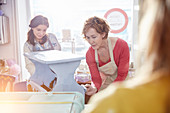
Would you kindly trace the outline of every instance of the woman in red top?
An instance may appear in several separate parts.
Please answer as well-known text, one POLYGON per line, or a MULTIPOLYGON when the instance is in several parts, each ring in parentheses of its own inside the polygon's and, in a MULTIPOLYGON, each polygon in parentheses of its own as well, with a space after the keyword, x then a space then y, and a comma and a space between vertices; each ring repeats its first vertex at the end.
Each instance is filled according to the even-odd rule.
POLYGON ((128 73, 129 65, 129 56, 130 58, 128 44, 123 40, 117 37, 108 37, 108 33, 110 29, 109 25, 108 25, 104 19, 95 16, 93 17, 92 17, 87 20, 86 21, 84 25, 83 32, 85 38, 91 46, 87 52, 86 55, 86 61, 89 67, 92 79, 93 85, 86 84, 85 86, 87 89, 86 94, 88 95, 92 95, 96 93, 96 92, 106 88, 107 86, 116 81, 121 81, 125 80, 128 73))

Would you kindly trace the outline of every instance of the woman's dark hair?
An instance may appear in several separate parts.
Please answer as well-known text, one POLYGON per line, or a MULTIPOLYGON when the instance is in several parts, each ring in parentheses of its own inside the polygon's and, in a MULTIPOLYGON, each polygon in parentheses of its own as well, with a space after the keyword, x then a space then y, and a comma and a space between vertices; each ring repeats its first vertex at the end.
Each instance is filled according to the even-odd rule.
POLYGON ((83 33, 86 38, 85 33, 86 35, 86 33, 89 29, 90 28, 94 28, 99 34, 106 33, 105 37, 103 38, 107 38, 108 37, 108 33, 110 29, 109 25, 108 25, 104 19, 94 16, 95 17, 92 17, 85 21, 84 26, 82 33, 82 35, 83 33))
MULTIPOLYGON (((39 16, 35 16, 31 21, 29 27, 32 28, 28 31, 27 36, 27 42, 28 42, 34 46, 35 46, 35 41, 34 43, 35 36, 32 29, 33 28, 37 27, 39 25, 43 25, 47 26, 47 29, 49 27, 49 23, 47 18, 41 15, 37 15, 39 16)), ((47 35, 45 35, 42 39, 42 44, 46 42, 47 39, 47 35)))

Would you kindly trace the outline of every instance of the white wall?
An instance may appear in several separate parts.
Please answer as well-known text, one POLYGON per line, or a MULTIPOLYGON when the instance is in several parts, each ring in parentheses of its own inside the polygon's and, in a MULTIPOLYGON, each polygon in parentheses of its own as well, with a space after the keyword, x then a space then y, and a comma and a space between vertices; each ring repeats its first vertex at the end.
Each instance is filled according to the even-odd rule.
POLYGON ((27 38, 27 32, 29 20, 29 0, 7 0, 7 4, 6 5, 2 5, 1 8, 4 12, 7 17, 9 18, 10 32, 10 41, 9 43, 4 45, 0 45, 0 58, 5 59, 15 59, 16 61, 22 68, 22 71, 20 76, 19 78, 18 76, 19 80, 26 79, 21 76, 22 75, 26 75, 28 74, 26 69, 22 67, 24 67, 25 67, 25 64, 23 63, 24 59, 23 52, 23 45, 27 38))
POLYGON ((132 44, 133 48, 133 59, 134 57, 133 62, 134 68, 137 68, 137 62, 136 64, 137 60, 138 48, 138 27, 139 23, 138 25, 139 21, 139 13, 138 15, 139 11, 139 0, 134 0, 133 9, 133 34, 132 32, 133 36, 133 40, 132 44))
POLYGON ((29 0, 16 0, 16 11, 17 9, 16 13, 18 24, 17 24, 19 31, 19 32, 18 36, 20 40, 19 41, 20 49, 19 47, 20 52, 20 56, 22 71, 22 80, 28 79, 30 76, 28 72, 25 67, 25 61, 23 53, 23 48, 24 44, 27 39, 27 33, 29 28, 30 14, 30 5, 29 0))
POLYGON ((17 31, 15 26, 16 22, 15 24, 15 18, 14 11, 15 13, 13 2, 13 0, 7 0, 7 4, 6 5, 2 5, 1 8, 4 12, 7 17, 9 18, 10 34, 10 41, 9 43, 4 45, 0 45, 0 58, 9 59, 9 58, 14 59, 19 63, 18 55, 18 51, 17 51, 19 47, 18 43, 18 39, 16 38, 17 34, 16 36, 16 31, 17 31))

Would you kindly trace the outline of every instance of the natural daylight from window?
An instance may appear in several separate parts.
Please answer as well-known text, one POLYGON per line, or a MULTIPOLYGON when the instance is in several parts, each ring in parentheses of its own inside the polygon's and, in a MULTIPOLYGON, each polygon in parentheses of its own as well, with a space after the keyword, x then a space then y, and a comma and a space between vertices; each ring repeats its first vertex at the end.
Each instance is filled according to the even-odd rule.
MULTIPOLYGON (((31 6, 31 16, 33 17, 40 14, 45 16, 48 17, 50 25, 48 31, 54 33, 57 37, 60 43, 61 43, 62 51, 72 52, 70 53, 85 55, 86 52, 89 47, 89 45, 83 38, 82 34, 82 30, 85 20, 93 16, 98 16, 104 18, 104 17, 108 12, 110 10, 115 8, 119 8, 123 10, 127 15, 128 21, 128 23, 126 27, 122 32, 118 33, 109 33, 110 36, 114 36, 119 37, 123 39, 128 42, 130 48, 132 47, 130 47, 132 40, 132 35, 131 37, 132 31, 131 19, 132 17, 132 0, 107 0, 107 3, 106 0, 47 0, 30 0, 31 6)), ((122 24, 124 24, 123 21, 122 24)), ((121 16, 123 15, 118 15, 121 16)))

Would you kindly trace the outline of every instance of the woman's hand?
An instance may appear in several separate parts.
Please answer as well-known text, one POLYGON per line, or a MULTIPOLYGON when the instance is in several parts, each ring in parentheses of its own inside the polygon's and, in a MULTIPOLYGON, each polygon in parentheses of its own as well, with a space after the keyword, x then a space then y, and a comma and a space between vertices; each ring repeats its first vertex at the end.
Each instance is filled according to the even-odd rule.
POLYGON ((89 85, 91 84, 87 84, 85 85, 86 89, 86 95, 92 95, 96 93, 97 92, 97 88, 93 86, 89 85))

